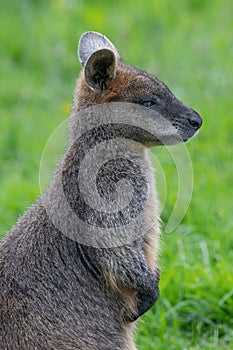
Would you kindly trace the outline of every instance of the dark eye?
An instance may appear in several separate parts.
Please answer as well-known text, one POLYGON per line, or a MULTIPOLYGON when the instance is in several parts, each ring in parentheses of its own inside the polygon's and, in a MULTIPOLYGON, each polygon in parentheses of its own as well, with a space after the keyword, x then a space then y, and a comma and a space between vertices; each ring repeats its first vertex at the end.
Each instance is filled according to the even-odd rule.
POLYGON ((145 99, 146 100, 142 100, 140 103, 141 105, 145 107, 150 108, 157 103, 153 100, 145 99))

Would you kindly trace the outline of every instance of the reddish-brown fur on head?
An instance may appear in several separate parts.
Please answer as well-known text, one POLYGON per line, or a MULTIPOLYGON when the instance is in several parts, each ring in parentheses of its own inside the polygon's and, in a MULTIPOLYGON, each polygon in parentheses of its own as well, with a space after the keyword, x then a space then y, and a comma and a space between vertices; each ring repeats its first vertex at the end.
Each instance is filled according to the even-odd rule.
POLYGON ((201 117, 192 109, 185 105, 174 96, 167 86, 156 78, 143 71, 124 63, 120 58, 118 51, 107 38, 98 33, 88 32, 81 37, 79 47, 79 57, 83 67, 83 70, 78 80, 75 95, 74 111, 91 106, 91 105, 112 102, 128 102, 142 105, 153 110, 171 122, 176 129, 181 138, 185 141, 194 135, 198 130, 202 123, 201 117))
POLYGON ((82 72, 77 82, 76 90, 75 95, 76 103, 74 104, 77 109, 76 111, 83 108, 86 108, 92 105, 97 104, 105 103, 113 101, 119 101, 126 102, 122 97, 122 92, 127 90, 131 86, 134 78, 130 73, 130 69, 124 69, 122 65, 119 64, 119 66, 116 72, 115 79, 107 84, 105 89, 101 92, 97 92, 86 83, 84 72, 82 72))

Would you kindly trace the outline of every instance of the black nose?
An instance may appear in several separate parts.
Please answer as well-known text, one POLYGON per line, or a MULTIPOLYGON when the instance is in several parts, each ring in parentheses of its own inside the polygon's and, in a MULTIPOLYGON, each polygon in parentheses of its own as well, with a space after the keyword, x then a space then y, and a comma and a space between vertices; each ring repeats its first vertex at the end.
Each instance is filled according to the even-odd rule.
POLYGON ((197 130, 201 127, 202 123, 202 118, 197 114, 193 114, 188 117, 188 121, 191 126, 197 130))

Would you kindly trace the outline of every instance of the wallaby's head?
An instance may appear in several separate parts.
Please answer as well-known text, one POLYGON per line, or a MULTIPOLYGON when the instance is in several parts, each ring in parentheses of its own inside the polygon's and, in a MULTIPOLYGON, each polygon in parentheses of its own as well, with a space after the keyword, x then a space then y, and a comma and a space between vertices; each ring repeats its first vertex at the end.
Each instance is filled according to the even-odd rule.
POLYGON ((117 50, 113 44, 104 36, 95 32, 86 32, 80 38, 78 50, 78 54, 83 70, 77 84, 77 89, 75 97, 74 110, 76 111, 97 104, 111 102, 126 102, 141 105, 155 111, 168 120, 176 129, 182 140, 186 141, 197 133, 202 124, 202 119, 197 112, 185 105, 175 97, 165 84, 147 73, 132 66, 123 63, 117 50))

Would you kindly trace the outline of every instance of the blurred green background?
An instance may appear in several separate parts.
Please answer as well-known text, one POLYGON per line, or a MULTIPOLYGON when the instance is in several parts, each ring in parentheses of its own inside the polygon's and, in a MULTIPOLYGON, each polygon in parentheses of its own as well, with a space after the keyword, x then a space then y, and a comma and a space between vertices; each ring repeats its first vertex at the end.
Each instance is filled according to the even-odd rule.
MULTIPOLYGON (((199 136, 187 144, 194 168, 194 188, 192 202, 182 224, 171 234, 164 234, 162 244, 160 298, 156 305, 145 315, 138 325, 137 342, 139 349, 196 349, 233 349, 233 233, 232 199, 233 195, 233 157, 232 153, 233 145, 233 4, 232 0, 216 0, 144 1, 120 0, 116 1, 42 0, 1 0, 0 21, 0 75, 0 178, 1 182, 0 211, 0 235, 4 234, 40 193, 38 177, 41 154, 50 134, 69 114, 75 81, 80 69, 76 54, 78 38, 84 31, 91 30, 99 31, 108 36, 117 47, 126 61, 154 74, 164 81, 178 97, 198 111, 203 117, 204 123, 199 136)), ((166 175, 168 195, 162 217, 166 223, 176 197, 177 177, 175 165, 162 148, 154 150, 166 175)))

